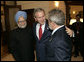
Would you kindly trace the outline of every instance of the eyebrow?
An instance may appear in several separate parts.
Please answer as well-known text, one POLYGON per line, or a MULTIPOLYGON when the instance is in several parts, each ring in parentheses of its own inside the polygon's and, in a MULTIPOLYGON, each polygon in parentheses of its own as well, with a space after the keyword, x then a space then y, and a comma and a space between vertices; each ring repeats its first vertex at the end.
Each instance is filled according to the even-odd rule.
POLYGON ((44 17, 46 15, 44 15, 40 17, 36 17, 39 18, 44 17))

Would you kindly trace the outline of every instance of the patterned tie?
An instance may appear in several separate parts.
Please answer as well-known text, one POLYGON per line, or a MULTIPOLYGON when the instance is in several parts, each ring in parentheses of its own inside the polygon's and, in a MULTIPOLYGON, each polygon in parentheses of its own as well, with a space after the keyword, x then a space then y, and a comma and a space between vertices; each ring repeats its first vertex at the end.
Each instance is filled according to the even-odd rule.
POLYGON ((41 39, 42 35, 42 30, 41 26, 43 25, 40 25, 39 32, 39 41, 41 39))

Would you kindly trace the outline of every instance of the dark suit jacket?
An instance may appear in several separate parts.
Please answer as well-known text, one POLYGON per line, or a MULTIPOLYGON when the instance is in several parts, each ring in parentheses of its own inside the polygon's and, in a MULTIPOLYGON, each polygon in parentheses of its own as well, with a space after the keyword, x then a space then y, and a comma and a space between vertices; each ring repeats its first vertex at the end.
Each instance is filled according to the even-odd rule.
POLYGON ((38 39, 36 35, 36 27, 37 23, 35 23, 33 24, 33 28, 34 36, 36 40, 36 53, 37 61, 45 61, 45 54, 46 56, 44 46, 45 46, 44 42, 46 42, 48 37, 51 35, 51 32, 48 27, 48 21, 46 21, 45 28, 44 32, 41 38, 41 40, 38 39))
POLYGON ((74 30, 75 36, 78 41, 79 40, 80 30, 81 29, 83 28, 83 23, 81 22, 76 22, 72 24, 72 30, 74 30), (77 34, 77 32, 78 30, 79 34, 77 34), (79 39, 77 39, 77 38, 78 38, 79 39))
POLYGON ((49 38, 50 39, 46 42, 45 43, 46 46, 45 47, 46 52, 45 50, 46 54, 46 60, 49 61, 70 61, 71 60, 71 56, 72 44, 71 38, 69 36, 66 32, 65 30, 65 26, 60 28, 49 38))
POLYGON ((33 33, 30 27, 28 25, 26 28, 22 29, 18 28, 13 30, 10 32, 10 36, 9 49, 10 53, 12 53, 17 62, 18 61, 34 61, 34 49, 33 45, 34 47, 33 42, 33 34, 31 33, 33 33))
MULTIPOLYGON (((83 43, 84 45, 83 41, 84 42, 83 38, 84 40, 83 31, 84 33, 83 28, 83 23, 78 21, 72 24, 72 30, 74 30, 75 35, 74 40, 74 44, 75 46, 79 46, 81 52, 84 52, 84 50, 83 43), (77 30, 79 33, 77 35, 77 30)), ((80 54, 84 56, 84 53, 80 54)))

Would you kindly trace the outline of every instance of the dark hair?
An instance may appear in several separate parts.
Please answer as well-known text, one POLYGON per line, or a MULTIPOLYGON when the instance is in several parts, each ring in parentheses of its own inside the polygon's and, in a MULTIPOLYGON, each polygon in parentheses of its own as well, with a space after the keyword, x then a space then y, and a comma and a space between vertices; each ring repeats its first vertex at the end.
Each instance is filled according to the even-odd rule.
POLYGON ((77 14, 76 17, 81 17, 81 15, 79 14, 77 14))
POLYGON ((45 15, 45 13, 44 9, 40 8, 38 8, 34 9, 33 17, 34 16, 35 18, 35 13, 38 12, 43 11, 44 13, 45 15))

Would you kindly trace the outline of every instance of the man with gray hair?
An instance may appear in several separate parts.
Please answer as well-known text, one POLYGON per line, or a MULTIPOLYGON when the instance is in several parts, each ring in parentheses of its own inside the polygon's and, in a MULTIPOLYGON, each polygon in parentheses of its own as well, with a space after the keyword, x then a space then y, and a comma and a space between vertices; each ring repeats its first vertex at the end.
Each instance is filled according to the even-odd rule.
POLYGON ((67 34, 65 30, 66 30, 64 23, 65 25, 65 16, 64 13, 60 10, 58 9, 54 9, 50 11, 49 14, 49 19, 48 17, 49 21, 49 27, 52 31, 53 29, 51 36, 48 40, 49 41, 45 42, 45 46, 46 58, 47 61, 70 61, 71 59, 72 44, 72 41, 69 35, 67 34))

